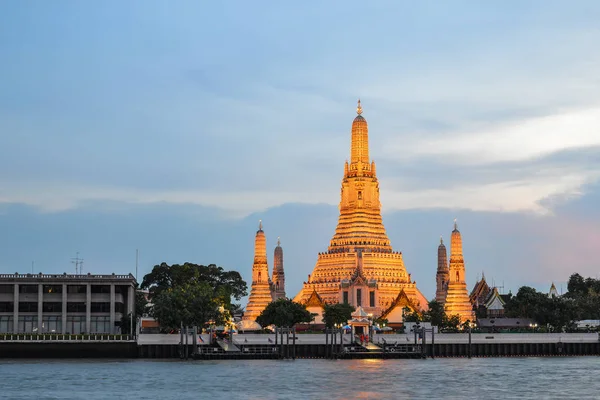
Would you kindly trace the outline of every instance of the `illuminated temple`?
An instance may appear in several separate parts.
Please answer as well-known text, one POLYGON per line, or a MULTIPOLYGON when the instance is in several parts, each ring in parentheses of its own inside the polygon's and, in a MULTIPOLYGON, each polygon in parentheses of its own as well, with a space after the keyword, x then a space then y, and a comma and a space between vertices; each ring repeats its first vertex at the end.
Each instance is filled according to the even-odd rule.
MULTIPOLYGON (((274 253, 274 261, 273 278, 269 278, 269 273, 266 246, 266 239, 261 220, 255 238, 254 260, 252 270, 252 281, 250 294, 244 315, 242 320, 250 322, 254 321, 266 307, 270 302, 279 298, 285 297, 285 280, 283 266, 283 252, 279 238, 274 253)), ((251 323, 243 326, 247 328, 252 327, 251 323)))
MULTIPOLYGON (((462 237, 458 229, 455 219, 454 226, 451 236, 451 251, 449 267, 445 273, 446 281, 445 287, 444 306, 447 316, 459 315, 461 323, 468 321, 475 322, 475 314, 473 310, 473 306, 467 288, 465 277, 465 268, 462 247, 462 237)), ((441 271, 438 268, 438 277, 441 271)), ((441 254, 439 250, 438 257, 441 254)))
POLYGON ((362 115, 362 108, 359 100, 357 110, 357 115, 352 123, 351 136, 351 158, 345 163, 341 189, 341 197, 339 205, 340 214, 336 229, 327 251, 319 254, 313 271, 294 300, 304 303, 348 303, 356 307, 360 306, 368 313, 389 318, 394 314, 393 319, 402 321, 400 311, 406 307, 418 311, 427 309, 427 300, 419 290, 404 266, 402 253, 393 250, 382 221, 378 182, 375 164, 369 157, 368 126, 366 120, 362 115))

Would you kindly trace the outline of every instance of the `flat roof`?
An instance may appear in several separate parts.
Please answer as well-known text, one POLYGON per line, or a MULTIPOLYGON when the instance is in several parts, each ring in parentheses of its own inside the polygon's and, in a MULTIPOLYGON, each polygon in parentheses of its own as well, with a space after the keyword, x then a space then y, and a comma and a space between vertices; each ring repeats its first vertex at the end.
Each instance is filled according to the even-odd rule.
POLYGON ((36 282, 34 283, 47 282, 90 282, 110 282, 135 283, 136 279, 131 273, 126 275, 120 274, 110 274, 100 275, 88 273, 89 274, 41 274, 43 273, 35 274, 22 274, 17 273, 13 274, 0 274, 0 283, 21 283, 36 282))

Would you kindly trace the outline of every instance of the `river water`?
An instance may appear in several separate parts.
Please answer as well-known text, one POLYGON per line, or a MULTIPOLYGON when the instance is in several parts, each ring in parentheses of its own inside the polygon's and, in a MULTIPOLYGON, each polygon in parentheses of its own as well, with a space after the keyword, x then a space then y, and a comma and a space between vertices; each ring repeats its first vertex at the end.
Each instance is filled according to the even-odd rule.
POLYGON ((354 399, 429 399, 433 398, 456 399, 585 399, 600 398, 600 357, 574 357, 516 358, 458 358, 418 360, 306 360, 285 361, 269 360, 238 361, 76 360, 0 360, 0 399, 179 399, 354 399))

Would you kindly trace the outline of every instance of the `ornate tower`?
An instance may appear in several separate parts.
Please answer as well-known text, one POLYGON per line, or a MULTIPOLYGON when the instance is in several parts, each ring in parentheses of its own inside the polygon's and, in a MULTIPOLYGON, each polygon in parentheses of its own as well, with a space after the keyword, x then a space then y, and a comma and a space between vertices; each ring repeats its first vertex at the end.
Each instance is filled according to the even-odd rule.
POLYGON ((443 305, 445 301, 448 284, 449 276, 449 272, 447 256, 447 251, 443 241, 442 237, 440 237, 440 244, 438 247, 438 264, 436 276, 436 301, 443 305))
POLYGON ((278 237, 277 245, 274 251, 274 264, 272 278, 272 286, 273 300, 286 297, 285 292, 285 277, 283 263, 283 252, 282 248, 280 244, 280 238, 278 237))
POLYGON ((243 320, 249 320, 254 321, 272 300, 266 250, 266 240, 264 232, 262 228, 262 221, 260 221, 258 230, 255 239, 255 250, 254 261, 252 271, 252 282, 250 294, 243 320))
POLYGON ((445 310, 448 316, 459 315, 461 323, 468 320, 472 321, 476 320, 472 305, 470 301, 465 278, 465 269, 462 251, 462 239, 455 220, 454 223, 454 229, 451 236, 451 251, 449 271, 449 279, 445 304, 445 310))
POLYGON ((357 109, 357 115, 353 121, 351 131, 351 149, 350 160, 344 164, 344 175, 342 179, 339 208, 340 212, 337 226, 326 253, 320 253, 312 274, 294 300, 306 302, 314 291, 327 303, 339 303, 346 302, 356 307, 361 306, 368 312, 378 315, 391 306, 403 290, 413 303, 420 309, 427 307, 427 300, 416 287, 416 283, 412 281, 404 266, 401 252, 393 251, 382 221, 378 179, 376 175, 375 162, 369 159, 368 127, 359 99, 357 109))

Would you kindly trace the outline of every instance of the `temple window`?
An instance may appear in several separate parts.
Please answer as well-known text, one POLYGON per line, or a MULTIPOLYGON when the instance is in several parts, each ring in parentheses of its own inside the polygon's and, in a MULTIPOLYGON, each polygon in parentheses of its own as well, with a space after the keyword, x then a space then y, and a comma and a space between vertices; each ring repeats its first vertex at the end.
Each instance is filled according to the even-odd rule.
POLYGON ((375 307, 375 291, 370 291, 369 295, 370 297, 370 307, 375 307))
POLYGON ((358 194, 358 200, 362 200, 362 191, 359 191, 358 194))
POLYGON ((356 305, 357 307, 362 305, 362 290, 360 289, 356 289, 356 305))

